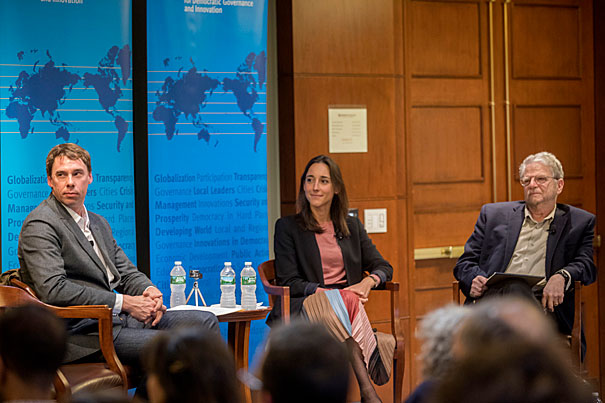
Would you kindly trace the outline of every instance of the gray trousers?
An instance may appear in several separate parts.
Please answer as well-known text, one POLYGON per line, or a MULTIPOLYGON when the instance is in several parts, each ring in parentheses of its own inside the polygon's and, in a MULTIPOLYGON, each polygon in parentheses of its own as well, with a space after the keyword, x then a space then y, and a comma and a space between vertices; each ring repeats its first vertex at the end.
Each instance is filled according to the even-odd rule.
POLYGON ((117 336, 114 340, 114 345, 116 352, 122 363, 139 369, 141 365, 141 354, 146 344, 160 332, 183 326, 195 326, 219 334, 220 332, 218 320, 214 314, 208 312, 193 310, 186 311, 174 311, 166 312, 158 324, 153 327, 140 322, 127 314, 120 314, 120 319, 122 323, 122 328, 117 336))

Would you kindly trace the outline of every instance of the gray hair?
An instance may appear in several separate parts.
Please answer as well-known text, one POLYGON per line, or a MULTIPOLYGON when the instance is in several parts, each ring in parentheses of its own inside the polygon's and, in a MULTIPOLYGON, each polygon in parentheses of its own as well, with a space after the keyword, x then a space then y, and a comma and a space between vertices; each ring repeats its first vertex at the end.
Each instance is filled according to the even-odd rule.
POLYGON ((454 359, 452 352, 452 346, 455 332, 472 310, 468 307, 451 304, 433 311, 423 318, 420 324, 417 332, 417 336, 424 341, 422 345, 419 357, 423 364, 422 372, 425 378, 439 378, 445 374, 449 369, 454 359))
POLYGON ((527 156, 519 166, 519 176, 521 179, 524 175, 525 171, 527 165, 533 163, 540 163, 550 168, 553 173, 554 178, 559 179, 564 179, 564 173, 563 168, 561 163, 554 154, 545 151, 537 153, 527 156))

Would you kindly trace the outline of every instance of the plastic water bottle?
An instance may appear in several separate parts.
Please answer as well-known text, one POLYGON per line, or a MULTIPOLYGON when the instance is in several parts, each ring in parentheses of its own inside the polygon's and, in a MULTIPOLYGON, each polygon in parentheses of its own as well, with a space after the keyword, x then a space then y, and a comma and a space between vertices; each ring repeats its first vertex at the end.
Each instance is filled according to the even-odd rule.
POLYGON ((170 308, 185 304, 186 299, 185 295, 186 283, 186 273, 183 267, 181 261, 175 261, 172 269, 170 273, 170 287, 171 291, 170 300, 170 308))
POLYGON ((599 394, 598 392, 594 392, 592 393, 593 401, 595 403, 602 403, 602 401, 599 396, 599 394))
POLYGON ((220 273, 220 290, 221 288, 220 306, 226 308, 234 308, 236 305, 235 291, 236 287, 235 276, 235 272, 232 267, 230 262, 224 262, 224 267, 220 273))
POLYGON ((256 273, 253 267, 251 262, 245 262, 245 265, 241 272, 241 303, 242 309, 247 310, 252 310, 256 309, 256 273))

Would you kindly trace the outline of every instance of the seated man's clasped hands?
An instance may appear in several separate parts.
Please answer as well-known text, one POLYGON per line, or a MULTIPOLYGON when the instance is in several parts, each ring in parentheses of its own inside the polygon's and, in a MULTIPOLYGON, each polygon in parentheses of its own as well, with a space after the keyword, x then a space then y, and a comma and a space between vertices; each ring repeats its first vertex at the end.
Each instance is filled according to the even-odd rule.
POLYGON ((139 296, 124 295, 124 300, 122 309, 139 321, 153 326, 157 325, 166 311, 166 307, 163 303, 163 295, 156 287, 149 287, 139 296))

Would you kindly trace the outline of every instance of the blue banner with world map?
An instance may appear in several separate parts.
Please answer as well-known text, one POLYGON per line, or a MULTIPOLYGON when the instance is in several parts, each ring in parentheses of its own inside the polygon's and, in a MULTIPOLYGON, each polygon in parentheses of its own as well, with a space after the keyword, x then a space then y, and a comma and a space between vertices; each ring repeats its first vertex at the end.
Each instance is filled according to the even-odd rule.
POLYGON ((116 239, 130 258, 136 263, 132 117, 131 30, 132 7, 130 0, 1 0, 0 5, 0 169, 2 269, 7 270, 19 266, 16 251, 21 225, 27 214, 49 195, 45 169, 46 154, 54 145, 64 142, 74 142, 88 150, 92 158, 93 183, 89 186, 86 205, 89 210, 102 215, 110 222, 116 239))
MULTIPOLYGON (((203 276, 199 286, 208 304, 219 303, 219 273, 225 261, 232 261, 238 278, 245 261, 251 261, 255 268, 268 258, 266 119, 267 0, 147 0, 148 123, 149 171, 150 271, 153 280, 164 294, 169 295, 169 273, 175 260, 182 261, 186 270, 198 269, 203 276)), ((251 332, 251 352, 263 337, 266 326, 260 322, 253 324, 251 332)), ((267 298, 259 282, 256 299, 267 303, 267 298)), ((187 293, 191 290, 192 281, 188 278, 187 293)), ((238 285, 236 296, 240 304, 240 289, 238 285)))

